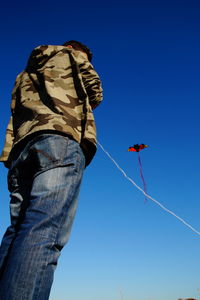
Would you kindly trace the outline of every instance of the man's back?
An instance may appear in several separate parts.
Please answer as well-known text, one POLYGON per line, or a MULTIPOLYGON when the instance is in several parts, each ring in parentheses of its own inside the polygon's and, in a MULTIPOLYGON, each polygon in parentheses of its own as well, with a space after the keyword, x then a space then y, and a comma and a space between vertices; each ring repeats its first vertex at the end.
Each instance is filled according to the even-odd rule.
POLYGON ((90 162, 96 150, 96 130, 91 105, 98 105, 102 98, 101 82, 96 72, 91 64, 86 58, 83 52, 64 46, 39 46, 32 51, 26 69, 18 75, 12 95, 12 102, 11 106, 12 112, 12 118, 7 137, 7 144, 1 160, 5 161, 8 157, 12 146, 17 144, 24 139, 30 139, 30 136, 40 131, 57 131, 58 133, 70 136, 82 146, 88 159, 87 165, 90 162))

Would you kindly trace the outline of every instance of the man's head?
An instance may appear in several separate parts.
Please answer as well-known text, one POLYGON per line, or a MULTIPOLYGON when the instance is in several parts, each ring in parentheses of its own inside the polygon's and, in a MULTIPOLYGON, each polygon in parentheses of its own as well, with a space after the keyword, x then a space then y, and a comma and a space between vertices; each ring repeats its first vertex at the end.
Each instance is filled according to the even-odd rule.
POLYGON ((70 41, 64 43, 63 46, 69 46, 67 47, 71 46, 73 49, 81 51, 87 54, 88 58, 88 59, 91 63, 92 57, 92 53, 88 47, 80 42, 74 40, 70 40, 70 41))

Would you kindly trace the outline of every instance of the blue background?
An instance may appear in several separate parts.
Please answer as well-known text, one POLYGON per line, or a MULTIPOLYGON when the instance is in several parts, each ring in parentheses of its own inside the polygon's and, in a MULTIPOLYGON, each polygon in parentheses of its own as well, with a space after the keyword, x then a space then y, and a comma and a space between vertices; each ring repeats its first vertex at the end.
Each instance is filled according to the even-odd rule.
MULTIPOLYGON (((1 92, 0 107, 1 118, 0 129, 0 145, 3 149, 5 131, 10 113, 10 101, 12 88, 17 74, 24 68, 32 48, 41 44, 60 44, 71 39, 79 40, 89 46, 94 54, 93 64, 102 79, 104 91, 104 102, 96 109, 95 114, 98 131, 98 139, 130 177, 142 187, 137 158, 137 154, 128 152, 127 148, 136 143, 144 143, 150 146, 141 152, 141 156, 148 193, 188 222, 199 231, 200 227, 199 213, 200 207, 199 174, 200 164, 199 153, 200 141, 199 134, 200 88, 199 84, 200 76, 200 1, 186 1, 125 0, 121 1, 38 1, 30 2, 20 1, 4 2, 1 6, 0 17, 1 39, 0 56, 1 60, 0 77, 1 92)), ((149 200, 145 203, 143 194, 136 189, 120 172, 99 147, 96 157, 85 173, 81 191, 78 211, 69 243, 63 251, 56 272, 50 300, 170 300, 191 297, 200 299, 200 262, 199 257, 200 237, 182 223, 149 200)), ((6 180, 7 170, 0 164, 0 235, 2 236, 9 222, 9 197, 6 180)))

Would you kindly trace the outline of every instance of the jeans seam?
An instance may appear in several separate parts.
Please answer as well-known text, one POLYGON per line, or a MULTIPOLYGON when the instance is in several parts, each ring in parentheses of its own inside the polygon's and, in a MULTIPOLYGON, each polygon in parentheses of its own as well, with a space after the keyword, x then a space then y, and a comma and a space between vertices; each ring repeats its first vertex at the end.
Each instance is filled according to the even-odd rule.
POLYGON ((39 153, 40 153, 51 161, 54 162, 58 161, 56 160, 54 160, 49 154, 42 150, 33 148, 32 151, 39 153))

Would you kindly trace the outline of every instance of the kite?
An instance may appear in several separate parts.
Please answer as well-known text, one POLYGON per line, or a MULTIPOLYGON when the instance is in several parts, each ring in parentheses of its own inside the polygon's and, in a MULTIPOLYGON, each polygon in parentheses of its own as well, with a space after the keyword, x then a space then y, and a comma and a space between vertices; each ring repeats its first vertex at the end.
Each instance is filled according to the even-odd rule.
MULTIPOLYGON (((140 175, 143 182, 144 190, 145 194, 147 194, 147 191, 145 179, 144 180, 142 165, 140 155, 140 151, 148 147, 148 145, 142 144, 136 144, 133 146, 128 148, 128 151, 131 152, 137 152, 138 154, 138 158, 140 169, 140 175)), ((147 200, 146 196, 145 198, 145 202, 147 200)))

